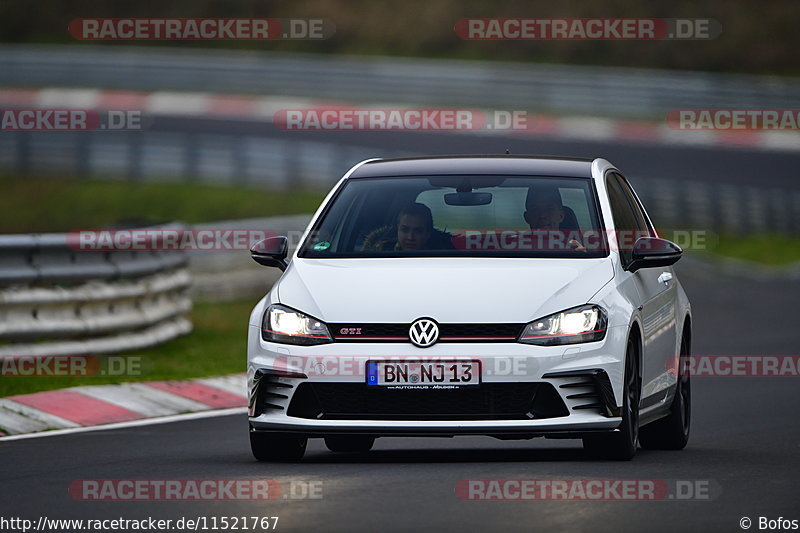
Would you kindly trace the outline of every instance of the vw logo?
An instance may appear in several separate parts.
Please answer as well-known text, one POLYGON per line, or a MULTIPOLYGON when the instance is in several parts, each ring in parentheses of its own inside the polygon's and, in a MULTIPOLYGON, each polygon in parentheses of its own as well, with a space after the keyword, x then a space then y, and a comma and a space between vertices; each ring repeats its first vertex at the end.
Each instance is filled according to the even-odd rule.
POLYGON ((439 328, 434 320, 425 318, 421 318, 412 323, 409 332, 409 337, 412 343, 419 347, 428 347, 434 344, 439 339, 439 328))

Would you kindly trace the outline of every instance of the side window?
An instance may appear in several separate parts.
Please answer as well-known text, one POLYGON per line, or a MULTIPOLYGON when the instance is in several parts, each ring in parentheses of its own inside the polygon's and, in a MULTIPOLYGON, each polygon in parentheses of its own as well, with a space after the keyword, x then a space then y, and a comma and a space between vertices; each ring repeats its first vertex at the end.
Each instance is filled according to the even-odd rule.
POLYGON ((636 217, 638 226, 637 229, 647 232, 648 235, 655 236, 655 233, 646 216, 632 189, 627 181, 623 176, 616 174, 617 179, 620 183, 620 185, 634 212, 634 216, 636 217))
POLYGON ((632 256, 632 246, 629 245, 629 239, 624 239, 620 241, 619 237, 638 230, 639 225, 634 212, 629 203, 616 175, 609 172, 606 176, 606 185, 618 240, 620 251, 624 264, 630 263, 632 256))

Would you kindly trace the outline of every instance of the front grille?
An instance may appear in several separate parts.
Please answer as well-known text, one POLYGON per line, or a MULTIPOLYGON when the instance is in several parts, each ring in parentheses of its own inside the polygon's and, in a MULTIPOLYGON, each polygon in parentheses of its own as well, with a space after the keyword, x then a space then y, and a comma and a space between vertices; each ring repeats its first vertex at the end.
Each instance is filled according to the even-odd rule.
MULTIPOLYGON (((440 337, 438 342, 515 342, 525 324, 510 324, 506 323, 492 324, 445 324, 439 324, 440 337)), ((382 324, 378 323, 354 324, 337 323, 328 325, 336 342, 357 342, 361 341, 374 342, 407 342, 409 338, 409 329, 411 324, 382 324)))
POLYGON ((568 410, 553 386, 547 383, 485 383, 478 386, 466 386, 456 389, 395 389, 358 383, 301 383, 295 392, 287 412, 289 416, 312 419, 431 420, 474 420, 491 419, 523 420, 549 418, 569 415, 568 410))

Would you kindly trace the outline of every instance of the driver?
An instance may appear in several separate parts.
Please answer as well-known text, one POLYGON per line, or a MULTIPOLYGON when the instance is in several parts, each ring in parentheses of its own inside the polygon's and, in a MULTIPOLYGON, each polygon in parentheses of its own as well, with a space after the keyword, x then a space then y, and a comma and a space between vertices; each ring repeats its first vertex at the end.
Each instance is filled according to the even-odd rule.
POLYGON ((381 251, 397 250, 401 251, 424 250, 429 248, 431 237, 434 232, 432 215, 430 210, 426 205, 419 203, 410 203, 399 210, 395 226, 385 226, 372 231, 364 240, 364 250, 381 251))
MULTIPOLYGON (((548 248, 564 247, 561 242, 568 233, 560 227, 566 217, 560 193, 555 186, 539 185, 529 187, 526 198, 526 210, 523 216, 533 232, 547 231, 548 248)), ((586 251, 585 247, 574 237, 565 242, 567 247, 574 250, 586 251)))
POLYGON ((526 210, 523 215, 532 230, 559 230, 565 216, 562 203, 561 197, 558 191, 555 187, 543 186, 533 186, 528 189, 526 200, 526 210))
POLYGON ((404 250, 421 250, 427 248, 433 228, 432 214, 429 208, 423 204, 419 203, 412 203, 400 210, 397 219, 397 249, 404 250))

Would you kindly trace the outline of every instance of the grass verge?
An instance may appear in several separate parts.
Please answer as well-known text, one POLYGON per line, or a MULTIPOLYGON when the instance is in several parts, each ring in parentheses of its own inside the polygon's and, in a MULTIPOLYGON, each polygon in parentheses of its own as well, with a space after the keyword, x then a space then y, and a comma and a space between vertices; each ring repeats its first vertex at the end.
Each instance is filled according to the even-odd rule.
POLYGON ((125 182, 119 181, 0 176, 0 233, 65 232, 73 230, 129 223, 142 224, 182 221, 188 223, 199 223, 217 220, 270 216, 314 212, 324 197, 324 193, 317 191, 275 191, 182 183, 125 182))
POLYGON ((716 257, 727 257, 749 261, 770 266, 785 266, 800 261, 800 237, 793 235, 767 235, 738 236, 720 235, 715 243, 710 243, 707 253, 716 257))

